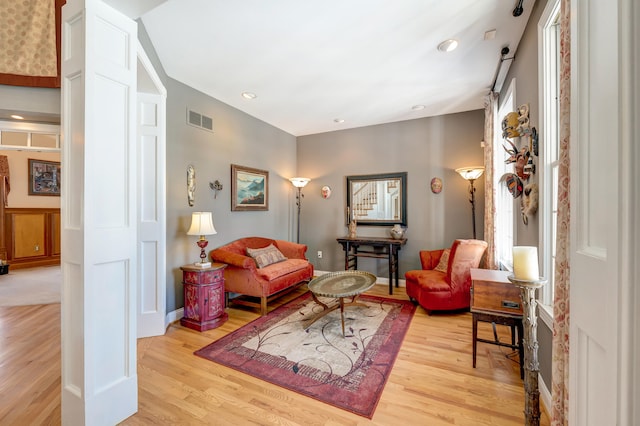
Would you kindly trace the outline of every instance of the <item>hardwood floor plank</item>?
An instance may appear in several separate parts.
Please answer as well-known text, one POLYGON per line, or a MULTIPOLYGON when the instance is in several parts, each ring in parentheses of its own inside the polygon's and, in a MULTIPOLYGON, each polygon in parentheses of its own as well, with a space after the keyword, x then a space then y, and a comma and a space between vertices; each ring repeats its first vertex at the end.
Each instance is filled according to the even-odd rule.
MULTIPOLYGON (((138 340, 139 412, 124 421, 124 425, 379 425, 413 424, 436 425, 523 425, 524 392, 518 364, 510 358, 511 349, 479 343, 476 369, 472 368, 471 343, 471 316, 468 312, 428 314, 418 307, 379 402, 374 417, 370 420, 274 385, 196 356, 193 352, 258 318, 256 310, 235 306, 228 309, 229 320, 219 328, 200 333, 173 323, 162 336, 138 340)), ((0 334, 3 344, 0 351, 0 425, 60 425, 60 304, 16 307, 0 307, 0 334)), ((368 293, 406 301, 404 288, 396 289, 391 297, 386 286, 376 286, 368 293)), ((490 326, 479 329, 479 335, 492 340, 493 331, 490 326)), ((510 341, 509 328, 498 327, 500 340, 510 341)), ((300 289, 277 302, 282 304, 300 295, 305 289, 300 289)), ((549 425, 548 416, 543 412, 540 424, 549 425)))

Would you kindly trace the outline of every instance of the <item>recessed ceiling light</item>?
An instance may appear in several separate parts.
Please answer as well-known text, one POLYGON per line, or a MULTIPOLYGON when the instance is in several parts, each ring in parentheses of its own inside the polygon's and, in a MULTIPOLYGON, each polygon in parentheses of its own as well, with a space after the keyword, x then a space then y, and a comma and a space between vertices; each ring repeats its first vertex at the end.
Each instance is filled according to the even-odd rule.
POLYGON ((14 114, 13 113, 10 117, 14 119, 20 120, 24 120, 24 117, 19 115, 14 114))
POLYGON ((414 105, 412 108, 412 110, 416 111, 424 109, 426 107, 423 105, 414 105))
POLYGON ((442 42, 438 45, 438 50, 442 52, 450 52, 456 49, 458 45, 458 41, 454 39, 449 39, 442 42))
POLYGON ((243 98, 251 100, 256 98, 258 96, 254 93, 250 92, 242 92, 242 94, 241 94, 243 98))
POLYGON ((346 121, 343 119, 337 118, 333 120, 335 121, 333 122, 339 123, 343 123, 346 121))

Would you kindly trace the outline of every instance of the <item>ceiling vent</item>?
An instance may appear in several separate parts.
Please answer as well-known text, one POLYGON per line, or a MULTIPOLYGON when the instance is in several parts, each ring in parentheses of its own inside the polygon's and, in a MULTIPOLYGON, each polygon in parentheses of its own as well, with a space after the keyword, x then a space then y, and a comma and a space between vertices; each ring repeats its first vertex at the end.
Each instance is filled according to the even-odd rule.
POLYGON ((187 109, 187 124, 196 127, 212 132, 213 132, 213 120, 212 118, 202 114, 189 109, 187 109))

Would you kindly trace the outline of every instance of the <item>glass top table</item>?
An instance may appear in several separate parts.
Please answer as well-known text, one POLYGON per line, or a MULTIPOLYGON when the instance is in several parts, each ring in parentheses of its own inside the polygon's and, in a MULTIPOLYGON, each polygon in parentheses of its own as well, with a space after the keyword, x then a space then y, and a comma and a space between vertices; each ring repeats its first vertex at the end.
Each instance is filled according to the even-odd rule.
POLYGON ((318 320, 334 310, 340 307, 341 315, 343 337, 345 332, 344 325, 344 306, 368 306, 355 300, 358 296, 375 285, 377 277, 369 272, 353 270, 328 273, 320 276, 313 279, 309 282, 308 287, 312 294, 314 301, 323 307, 323 310, 307 324, 306 329, 318 320), (337 299, 340 302, 330 306, 320 301, 317 297, 327 297, 337 299), (350 297, 352 301, 345 303, 344 301, 345 297, 350 297))

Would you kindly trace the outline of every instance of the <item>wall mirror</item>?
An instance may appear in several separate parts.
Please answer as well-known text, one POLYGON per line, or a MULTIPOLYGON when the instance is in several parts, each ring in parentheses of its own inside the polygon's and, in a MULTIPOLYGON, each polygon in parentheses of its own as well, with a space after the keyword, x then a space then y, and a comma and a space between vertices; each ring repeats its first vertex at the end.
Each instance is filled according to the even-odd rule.
POLYGON ((349 176, 346 177, 347 195, 347 224, 352 218, 356 219, 358 225, 373 225, 388 226, 398 224, 406 226, 407 222, 406 194, 407 188, 407 172, 395 173, 349 176))

